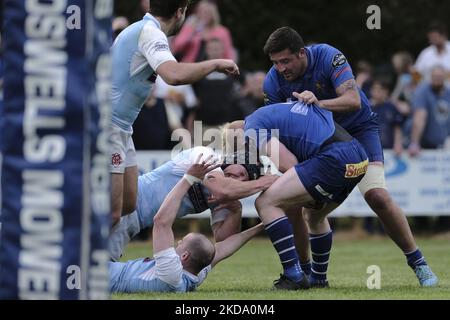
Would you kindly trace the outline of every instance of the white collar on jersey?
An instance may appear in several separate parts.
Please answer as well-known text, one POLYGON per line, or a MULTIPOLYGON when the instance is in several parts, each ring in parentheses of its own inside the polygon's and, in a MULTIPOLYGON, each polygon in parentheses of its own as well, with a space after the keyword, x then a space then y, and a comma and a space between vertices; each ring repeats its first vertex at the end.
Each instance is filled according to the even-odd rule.
POLYGON ((199 280, 199 279, 198 275, 195 275, 184 269, 183 268, 183 273, 187 276, 192 280, 196 282, 200 281, 199 280))
POLYGON ((161 29, 161 26, 159 21, 153 16, 149 13, 146 13, 144 17, 144 19, 146 19, 150 20, 155 23, 156 26, 160 29, 161 29))

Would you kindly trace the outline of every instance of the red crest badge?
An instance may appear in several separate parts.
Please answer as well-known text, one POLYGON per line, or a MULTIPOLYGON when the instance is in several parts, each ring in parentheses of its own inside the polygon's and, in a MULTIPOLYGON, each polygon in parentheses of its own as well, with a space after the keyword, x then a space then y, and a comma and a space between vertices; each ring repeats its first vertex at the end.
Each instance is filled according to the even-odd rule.
POLYGON ((120 154, 118 153, 114 153, 112 156, 112 164, 114 167, 118 167, 122 162, 122 159, 120 154))

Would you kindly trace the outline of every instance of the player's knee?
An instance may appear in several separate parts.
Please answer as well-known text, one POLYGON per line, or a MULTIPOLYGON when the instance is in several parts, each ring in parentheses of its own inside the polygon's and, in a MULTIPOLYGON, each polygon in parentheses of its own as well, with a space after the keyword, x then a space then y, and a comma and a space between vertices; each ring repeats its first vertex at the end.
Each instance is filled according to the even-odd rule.
POLYGON ((368 169, 363 179, 358 185, 360 192, 365 196, 369 192, 376 189, 386 189, 386 184, 384 174, 384 167, 379 165, 371 165, 370 163, 368 169))
POLYGON ((304 209, 303 208, 302 214, 303 218, 305 221, 305 222, 309 224, 311 220, 311 214, 308 210, 304 209))
POLYGON ((270 196, 266 196, 268 195, 264 193, 257 197, 257 198, 255 202, 255 207, 259 214, 263 209, 266 209, 273 206, 270 196))
POLYGON ((255 207, 259 214, 260 210, 264 207, 264 204, 262 204, 266 201, 265 200, 263 195, 261 195, 257 197, 255 201, 255 207))
POLYGON ((324 218, 318 215, 319 214, 314 214, 314 210, 307 209, 303 209, 302 215, 303 214, 304 221, 310 226, 315 226, 321 223, 321 220, 322 222, 324 218))
POLYGON ((392 199, 391 198, 385 189, 377 188, 378 189, 373 189, 366 192, 365 197, 366 201, 369 205, 376 213, 385 211, 389 209, 392 203, 392 199))

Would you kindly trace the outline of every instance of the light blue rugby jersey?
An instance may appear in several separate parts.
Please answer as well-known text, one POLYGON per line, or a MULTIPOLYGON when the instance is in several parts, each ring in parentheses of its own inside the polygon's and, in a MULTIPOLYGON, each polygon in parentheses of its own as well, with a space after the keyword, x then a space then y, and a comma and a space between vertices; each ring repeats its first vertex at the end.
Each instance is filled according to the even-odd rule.
POLYGON ((155 70, 163 63, 169 61, 176 61, 170 50, 166 35, 161 30, 160 23, 154 17, 147 13, 142 20, 134 23, 122 31, 116 39, 112 47, 112 66, 113 70, 112 79, 112 123, 125 131, 131 132, 132 126, 138 115, 144 103, 149 95, 157 76, 155 70))
POLYGON ((155 255, 154 259, 144 258, 123 262, 109 262, 110 287, 111 293, 128 293, 151 292, 186 292, 193 291, 204 281, 211 269, 210 265, 201 270, 198 275, 190 273, 182 268, 181 262, 173 247, 155 255))
MULTIPOLYGON (((173 160, 167 162, 161 166, 143 175, 138 178, 138 194, 137 211, 142 228, 153 226, 153 219, 167 195, 173 189, 197 158, 200 153, 203 153, 204 159, 214 152, 212 149, 204 147, 197 147, 195 148, 186 150, 177 155, 173 160)), ((179 218, 187 215, 196 213, 193 205, 187 193, 183 199, 177 214, 179 218)), ((211 194, 207 188, 203 188, 203 192, 207 198, 211 194)), ((222 169, 218 168, 216 171, 222 169)))
MULTIPOLYGON (((180 153, 172 160, 138 178, 138 188, 137 207, 136 211, 128 215, 121 217, 120 223, 114 228, 109 238, 108 247, 111 259, 115 261, 119 260, 126 246, 132 238, 138 234, 142 229, 153 226, 153 219, 167 195, 174 187, 187 171, 192 164, 196 161, 199 154, 203 153, 204 159, 215 152, 212 149, 204 147, 196 147, 184 151, 180 153)), ((177 218, 196 213, 193 205, 187 193, 182 200, 180 207, 177 213, 177 218)), ((207 188, 203 188, 203 192, 206 198, 211 194, 207 188)), ((213 171, 222 171, 218 168, 213 171)), ((209 207, 214 210, 214 205, 209 207)))

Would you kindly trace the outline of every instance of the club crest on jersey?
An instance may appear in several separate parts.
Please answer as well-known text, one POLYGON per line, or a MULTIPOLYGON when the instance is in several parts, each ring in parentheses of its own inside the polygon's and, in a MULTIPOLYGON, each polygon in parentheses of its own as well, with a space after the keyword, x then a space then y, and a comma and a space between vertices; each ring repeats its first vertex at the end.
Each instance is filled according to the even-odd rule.
POLYGON ((345 57, 342 53, 339 53, 335 55, 332 62, 332 66, 335 68, 341 66, 347 62, 346 58, 345 57))
POLYGON ((368 168, 368 164, 369 162, 367 158, 365 161, 355 164, 346 164, 346 167, 345 178, 356 178, 366 173, 368 168))
POLYGON ((323 86, 320 82, 316 82, 315 86, 317 90, 323 92, 324 90, 324 84, 323 86))
POLYGON ((112 156, 112 164, 114 167, 118 167, 122 162, 122 159, 120 154, 118 153, 114 153, 112 156))

